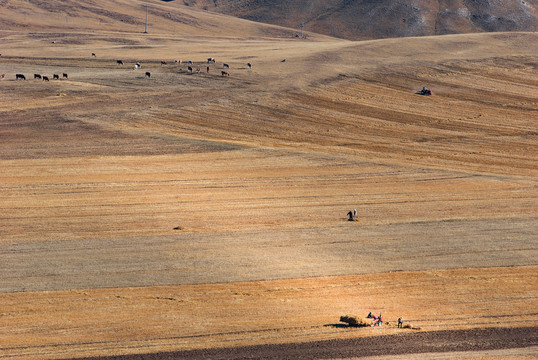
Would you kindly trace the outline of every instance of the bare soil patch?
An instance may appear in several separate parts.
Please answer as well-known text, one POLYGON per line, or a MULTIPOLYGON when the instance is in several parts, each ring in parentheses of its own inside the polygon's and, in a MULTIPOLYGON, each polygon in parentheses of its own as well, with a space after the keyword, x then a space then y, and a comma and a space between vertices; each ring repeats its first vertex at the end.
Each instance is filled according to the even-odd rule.
MULTIPOLYGON (((391 335, 419 334, 409 337, 419 342, 422 332, 484 328, 536 328, 537 266, 401 272, 251 282, 97 289, 66 290, 47 292, 25 292, 0 294, 2 305, 0 336, 2 340, 2 353, 9 358, 33 359, 132 354, 269 344, 282 344, 391 335), (383 314, 385 324, 381 327, 349 328, 339 321, 341 315, 366 315, 370 311, 383 314), (411 324, 412 328, 397 329, 397 317, 403 317, 404 325, 411 324)), ((448 341, 453 345, 461 342, 461 336, 454 339, 440 337, 439 344, 433 337, 431 347, 410 343, 407 351, 442 351, 473 350, 472 343, 461 344, 454 348, 441 346, 448 341)), ((511 330, 491 329, 480 335, 481 341, 493 343, 511 330)), ((514 347, 536 345, 526 340, 516 346, 518 336, 506 335, 506 340, 492 348, 514 347)), ((303 345, 286 345, 283 350, 303 345)), ((279 350, 270 350, 271 357, 279 350)), ((533 338, 527 334, 522 339, 533 338)))
MULTIPOLYGON (((103 360, 200 359, 280 359, 285 358, 292 359, 355 359, 369 357, 381 358, 388 355, 392 357, 405 354, 405 358, 414 358, 419 354, 427 353, 427 358, 436 358, 437 353, 445 354, 459 352, 456 356, 460 358, 466 358, 491 354, 490 350, 505 349, 510 349, 515 356, 522 358, 531 357, 538 343, 538 329, 535 327, 527 328, 496 328, 465 330, 441 331, 379 336, 341 340, 323 341, 304 343, 285 344, 198 350, 180 352, 98 357, 103 360), (524 348, 531 348, 530 353, 524 348), (472 355, 466 355, 472 351, 472 355)), ((495 356, 498 360, 503 354, 510 357, 511 352, 505 352, 500 355, 495 356)), ((98 358, 82 358, 88 360, 98 358)))
MULTIPOLYGON (((22 27, 30 24, 32 31, 3 30, 0 89, 4 101, 0 113, 0 331, 1 357, 27 359, 67 358, 300 342, 395 334, 401 331, 391 326, 358 330, 334 326, 342 314, 380 312, 391 322, 401 316, 425 331, 485 328, 536 328, 536 132, 534 120, 537 112, 536 34, 488 34, 354 43, 326 38, 302 40, 257 36, 270 33, 252 23, 225 21, 215 14, 187 10, 191 23, 175 17, 162 22, 161 31, 142 36, 135 22, 110 22, 106 13, 87 20, 75 5, 61 24, 49 16, 55 4, 16 2, 24 7, 7 14, 22 27), (208 72, 190 73, 182 59, 204 70, 209 56, 218 59, 208 72), (47 82, 33 79, 33 74, 51 75, 66 72, 70 78, 47 82), (414 93, 426 84, 435 92, 429 98, 414 93), (357 207, 358 222, 346 221, 346 212, 357 207), (229 64, 230 77, 221 76, 224 61, 229 64), (29 75, 27 81, 15 81, 16 72, 29 75), (25 22, 22 10, 38 14, 25 22), (81 22, 65 29, 72 17, 81 22), (143 69, 132 68, 140 60, 143 69)), ((132 18, 142 10, 123 3, 132 18)))

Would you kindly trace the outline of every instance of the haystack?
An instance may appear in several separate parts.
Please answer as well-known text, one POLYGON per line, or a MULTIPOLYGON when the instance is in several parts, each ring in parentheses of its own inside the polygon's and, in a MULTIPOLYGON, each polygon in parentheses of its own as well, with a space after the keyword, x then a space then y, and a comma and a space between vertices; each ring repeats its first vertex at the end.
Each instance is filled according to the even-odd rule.
POLYGON ((351 316, 346 315, 340 317, 340 321, 346 323, 350 326, 355 327, 363 327, 370 326, 371 322, 371 319, 364 318, 351 316))

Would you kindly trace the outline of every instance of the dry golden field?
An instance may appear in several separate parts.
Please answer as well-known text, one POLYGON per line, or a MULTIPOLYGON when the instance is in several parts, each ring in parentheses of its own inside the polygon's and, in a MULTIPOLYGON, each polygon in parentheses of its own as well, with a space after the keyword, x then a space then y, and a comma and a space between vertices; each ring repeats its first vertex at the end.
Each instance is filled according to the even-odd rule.
MULTIPOLYGON (((150 2, 162 16, 144 35, 144 2, 113 2, 124 22, 105 12, 81 10, 79 0, 66 15, 22 1, 0 1, 0 64, 2 104, 0 118, 0 359, 57 359, 322 340, 441 330, 538 326, 537 197, 538 34, 532 33, 497 33, 352 42, 312 34, 305 40, 292 37, 293 31, 185 8, 170 3, 150 2), (389 326, 353 330, 337 326, 340 315, 369 313, 382 312, 389 326), (396 329, 393 322, 401 316, 415 329, 396 329), (346 212, 356 207, 360 221, 347 221, 346 212), (433 97, 415 94, 423 85, 433 89, 433 97), (188 59, 202 72, 188 72, 188 59), (206 72, 208 56, 217 59, 206 72), (34 74, 47 75, 49 82, 34 78, 34 74), (28 80, 15 80, 15 73, 23 73, 28 80), (226 62, 230 76, 220 75, 226 62)), ((535 357, 537 346, 495 353, 497 358, 535 357)), ((102 11, 112 2, 97 0, 90 2, 102 11)))

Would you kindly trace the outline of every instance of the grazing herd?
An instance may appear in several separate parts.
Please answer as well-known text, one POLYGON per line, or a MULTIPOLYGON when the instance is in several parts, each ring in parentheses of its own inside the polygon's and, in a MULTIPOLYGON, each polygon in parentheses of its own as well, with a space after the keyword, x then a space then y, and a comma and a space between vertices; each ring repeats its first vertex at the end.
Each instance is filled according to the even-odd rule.
MULTIPOLYGON (((187 72, 191 74, 195 73, 200 74, 201 72, 201 67, 199 66, 195 68, 193 67, 194 63, 191 59, 186 62, 190 65, 187 68, 187 72)), ((207 59, 207 64, 216 63, 215 58, 211 57, 207 59)), ((134 70, 142 68, 140 62, 136 62, 134 66, 134 70)), ((161 66, 166 66, 169 64, 165 59, 160 61, 161 66)), ((230 76, 230 72, 223 70, 221 73, 222 76, 230 76)), ((179 65, 183 63, 183 61, 178 59, 173 61, 175 65, 179 65)), ((223 63, 222 69, 230 69, 230 65, 226 63, 223 63)), ((123 60, 116 60, 117 65, 123 66, 124 64, 123 60)), ((151 76, 150 72, 146 72, 145 77, 149 79, 151 76)), ((249 61, 247 64, 248 69, 252 69, 252 65, 249 61)), ((206 73, 210 73, 210 66, 206 66, 206 73)), ((92 57, 96 57, 95 53, 92 53, 92 57)))
MULTIPOLYGON (((201 74, 201 67, 199 66, 194 70, 194 64, 192 60, 187 61, 189 65, 187 68, 188 73, 192 74, 195 70, 197 74, 201 74)), ((44 81, 49 81, 49 78, 50 77, 36 73, 34 75, 34 79, 40 79, 44 81)), ((26 75, 18 73, 16 76, 16 80, 26 80, 26 75)), ((212 63, 215 64, 216 62, 215 58, 210 57, 206 59, 208 64, 212 63)), ((230 76, 230 72, 226 70, 221 70, 221 76, 230 76)), ((55 80, 60 80, 60 74, 53 74, 52 79, 55 80)), ((134 69, 136 70, 141 68, 140 62, 135 62, 134 69)), ((230 69, 230 65, 224 62, 221 69, 230 69)), ((165 59, 160 61, 161 66, 166 66, 169 64, 165 59)), ((123 60, 116 60, 116 64, 123 67, 124 63, 123 60)), ((151 72, 145 72, 145 78, 150 79, 151 77, 151 72)), ((68 73, 62 73, 62 79, 68 79, 68 73)), ((182 60, 175 60, 174 63, 175 65, 182 64, 182 60)), ((252 69, 252 65, 249 61, 247 65, 248 70, 252 69)), ((206 68, 206 73, 210 73, 210 67, 209 64, 206 68)), ((91 53, 92 58, 96 58, 96 53, 91 53)), ((3 73, 2 79, 5 75, 3 73)))
MULTIPOLYGON (((34 79, 40 79, 44 81, 49 81, 49 77, 47 76, 35 73, 34 74, 34 79)), ((23 74, 18 73, 18 74, 15 75, 15 79, 18 80, 26 80, 26 76, 23 74)), ((60 78, 59 74, 53 74, 53 80, 60 80, 60 78)), ((68 74, 66 73, 62 73, 62 78, 64 79, 68 79, 68 74)))

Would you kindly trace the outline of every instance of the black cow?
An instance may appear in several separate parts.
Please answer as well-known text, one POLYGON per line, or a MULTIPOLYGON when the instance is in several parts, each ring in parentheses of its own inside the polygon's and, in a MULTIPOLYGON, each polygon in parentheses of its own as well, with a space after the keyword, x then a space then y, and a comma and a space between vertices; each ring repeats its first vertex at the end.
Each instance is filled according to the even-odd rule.
POLYGON ((53 74, 53 80, 56 79, 60 80, 59 79, 59 75, 57 74, 53 74))
POLYGON ((68 74, 67 73, 63 73, 63 78, 68 79, 68 74))
POLYGON ((26 80, 26 77, 22 74, 16 74, 16 80, 26 80))
POLYGON ((43 81, 49 81, 49 78, 46 76, 44 76, 42 77, 43 81))
POLYGON ((124 65, 123 61, 121 60, 117 60, 117 64, 120 65, 124 65))
POLYGON ((34 79, 41 79, 41 75, 39 74, 34 74, 34 79))
POLYGON ((223 68, 228 68, 229 70, 229 64, 224 63, 223 66, 223 68))
POLYGON ((150 78, 151 76, 150 72, 146 72, 145 75, 146 78, 150 78))

